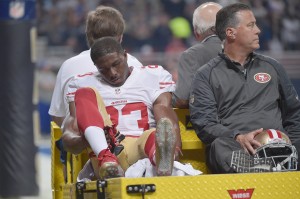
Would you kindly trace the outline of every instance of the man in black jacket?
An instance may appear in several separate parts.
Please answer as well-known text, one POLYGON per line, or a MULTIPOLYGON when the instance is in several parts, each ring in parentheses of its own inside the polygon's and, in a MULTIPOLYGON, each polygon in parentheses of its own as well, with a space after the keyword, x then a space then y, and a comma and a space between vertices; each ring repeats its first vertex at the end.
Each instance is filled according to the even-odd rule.
POLYGON ((254 53, 254 50, 259 49, 259 36, 260 30, 257 26, 253 13, 247 5, 237 3, 225 7, 217 13, 216 22, 216 32, 220 39, 224 41, 224 52, 220 54, 198 70, 193 81, 190 96, 190 106, 191 121, 196 131, 198 136, 207 146, 207 164, 213 173, 229 173, 234 171, 231 165, 231 160, 233 151, 241 150, 248 154, 255 155, 257 148, 262 145, 253 138, 265 129, 275 129, 286 133, 289 137, 295 147, 300 151, 300 102, 296 91, 288 77, 283 67, 274 59, 254 53))

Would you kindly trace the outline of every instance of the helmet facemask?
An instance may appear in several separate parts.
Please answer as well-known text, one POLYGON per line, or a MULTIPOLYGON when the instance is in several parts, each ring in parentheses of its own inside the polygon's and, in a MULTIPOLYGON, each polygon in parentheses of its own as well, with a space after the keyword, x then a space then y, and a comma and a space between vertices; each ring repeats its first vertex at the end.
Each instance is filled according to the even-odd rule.
POLYGON ((262 146, 256 149, 256 154, 253 156, 242 150, 235 151, 234 150, 232 154, 231 167, 234 171, 239 173, 258 172, 265 172, 296 171, 298 162, 298 154, 296 149, 291 143, 287 135, 282 132, 271 129, 267 129, 254 138, 262 144, 262 146))
POLYGON ((296 149, 293 145, 285 143, 270 143, 258 148, 256 153, 254 156, 254 160, 258 160, 263 158, 267 160, 268 160, 268 165, 270 165, 270 171, 295 171, 297 170, 298 156, 296 149))

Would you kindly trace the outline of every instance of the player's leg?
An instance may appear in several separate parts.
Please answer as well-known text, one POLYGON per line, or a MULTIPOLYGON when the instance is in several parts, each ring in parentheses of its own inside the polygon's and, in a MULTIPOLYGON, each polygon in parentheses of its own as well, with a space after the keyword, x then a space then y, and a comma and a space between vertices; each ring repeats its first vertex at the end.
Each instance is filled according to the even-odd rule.
POLYGON ((105 106, 101 97, 97 91, 91 88, 81 88, 76 91, 75 98, 76 114, 79 131, 83 132, 85 137, 89 143, 93 151, 97 158, 91 158, 93 166, 95 170, 96 176, 98 173, 100 178, 104 178, 119 177, 125 175, 118 163, 116 156, 111 153, 108 146, 104 131, 104 127, 112 125, 105 108, 105 106))
POLYGON ((158 121, 156 130, 149 130, 144 132, 141 137, 137 140, 137 144, 138 144, 141 157, 148 157, 151 162, 156 168, 156 172, 158 176, 167 176, 172 174, 174 160, 175 158, 176 140, 177 140, 175 132, 173 132, 173 126, 170 120, 166 118, 162 118, 162 119, 158 121))
POLYGON ((122 141, 121 141, 120 145, 123 146, 123 150, 119 153, 117 154, 118 160, 123 170, 126 171, 132 164, 136 163, 139 159, 145 158, 148 156, 142 155, 139 151, 139 149, 137 141, 140 138, 138 137, 125 136, 127 137, 122 141))

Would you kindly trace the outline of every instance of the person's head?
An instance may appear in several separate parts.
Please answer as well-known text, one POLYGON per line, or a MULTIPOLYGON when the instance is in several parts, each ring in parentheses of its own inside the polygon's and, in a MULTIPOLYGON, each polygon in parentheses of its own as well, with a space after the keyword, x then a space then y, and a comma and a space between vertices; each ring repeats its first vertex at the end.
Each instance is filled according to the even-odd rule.
POLYGON ((93 45, 94 41, 98 39, 107 36, 115 37, 120 43, 122 41, 122 37, 125 29, 125 22, 122 15, 119 11, 114 8, 106 6, 98 6, 95 11, 90 11, 87 16, 86 25, 86 36, 88 44, 90 47, 93 45))
POLYGON ((197 40, 201 41, 202 40, 206 37, 210 35, 215 34, 215 28, 216 14, 222 7, 221 5, 213 2, 202 3, 199 7, 198 6, 195 10, 193 14, 193 22, 194 34, 197 40))
POLYGON ((260 30, 257 26, 255 17, 249 6, 241 3, 236 3, 227 6, 223 8, 217 13, 216 20, 216 33, 221 40, 225 40, 225 44, 228 43, 234 43, 239 46, 245 48, 250 49, 248 50, 252 51, 259 48, 259 36, 260 30))
POLYGON ((123 85, 126 80, 130 74, 130 70, 127 63, 127 53, 122 47, 119 41, 118 41, 113 37, 103 37, 95 41, 91 48, 91 58, 98 70, 103 80, 112 86, 116 86, 115 87, 123 85))

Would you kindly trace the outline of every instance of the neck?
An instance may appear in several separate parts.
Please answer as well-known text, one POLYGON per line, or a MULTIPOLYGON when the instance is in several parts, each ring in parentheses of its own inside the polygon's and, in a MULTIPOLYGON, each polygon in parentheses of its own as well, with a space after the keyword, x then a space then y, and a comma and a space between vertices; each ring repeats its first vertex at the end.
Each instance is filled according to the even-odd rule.
POLYGON ((216 33, 209 29, 207 30, 203 33, 201 34, 194 32, 195 34, 196 39, 200 42, 201 42, 207 38, 208 37, 215 34, 216 33))
POLYGON ((134 67, 130 66, 128 68, 128 72, 126 80, 131 74, 133 69, 133 68, 134 67))
POLYGON ((233 61, 240 63, 243 66, 245 63, 247 59, 251 52, 245 52, 245 50, 236 45, 232 44, 229 44, 227 41, 224 45, 224 54, 228 57, 233 61))

